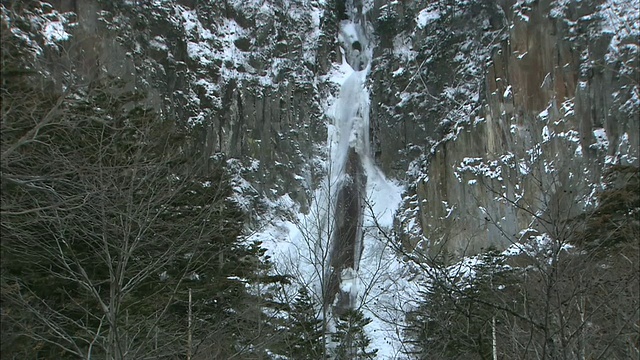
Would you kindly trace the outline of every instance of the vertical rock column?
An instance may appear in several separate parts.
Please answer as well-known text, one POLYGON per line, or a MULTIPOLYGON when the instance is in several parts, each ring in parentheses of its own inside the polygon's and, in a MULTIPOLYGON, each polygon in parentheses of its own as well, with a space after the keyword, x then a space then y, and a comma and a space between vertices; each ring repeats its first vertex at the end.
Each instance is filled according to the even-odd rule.
POLYGON ((363 163, 369 157, 368 130, 368 113, 369 109, 367 92, 362 85, 363 76, 370 59, 370 52, 368 38, 366 31, 367 25, 363 23, 362 4, 356 1, 353 5, 352 21, 347 20, 341 24, 340 39, 347 61, 354 71, 343 85, 336 107, 335 125, 339 132, 338 150, 332 168, 338 171, 335 177, 338 186, 335 196, 335 225, 332 232, 329 266, 330 271, 325 294, 325 306, 333 306, 333 313, 338 316, 354 307, 357 294, 354 284, 360 258, 363 249, 362 238, 363 211, 366 192, 367 175, 363 163))

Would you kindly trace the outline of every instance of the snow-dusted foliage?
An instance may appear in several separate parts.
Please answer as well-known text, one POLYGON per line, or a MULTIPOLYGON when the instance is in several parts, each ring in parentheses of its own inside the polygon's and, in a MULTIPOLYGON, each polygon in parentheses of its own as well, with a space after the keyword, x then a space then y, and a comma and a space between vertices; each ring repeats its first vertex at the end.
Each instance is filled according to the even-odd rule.
MULTIPOLYGON (((313 187, 317 185, 319 168, 313 164, 327 155, 317 142, 325 139, 326 130, 321 101, 337 90, 329 84, 328 78, 322 74, 319 63, 329 57, 324 46, 328 31, 322 21, 331 17, 326 4, 315 1, 274 1, 258 2, 236 1, 199 3, 186 1, 167 0, 138 2, 102 2, 96 27, 105 29, 113 41, 103 39, 98 43, 114 56, 98 56, 107 73, 114 71, 138 88, 150 91, 150 105, 192 133, 195 147, 200 149, 202 162, 215 155, 238 159, 243 168, 240 172, 257 192, 273 200, 288 193, 297 202, 306 206, 313 187)), ((258 196, 245 196, 245 208, 264 206, 258 196)))
POLYGON ((72 35, 68 32, 78 24, 74 22, 75 16, 71 13, 61 13, 53 8, 48 2, 39 2, 29 7, 29 10, 17 17, 17 13, 12 13, 10 8, 2 7, 2 20, 8 28, 11 35, 23 41, 23 46, 28 49, 34 52, 34 55, 42 55, 43 46, 50 47, 56 50, 60 51, 59 45, 69 39, 72 35))

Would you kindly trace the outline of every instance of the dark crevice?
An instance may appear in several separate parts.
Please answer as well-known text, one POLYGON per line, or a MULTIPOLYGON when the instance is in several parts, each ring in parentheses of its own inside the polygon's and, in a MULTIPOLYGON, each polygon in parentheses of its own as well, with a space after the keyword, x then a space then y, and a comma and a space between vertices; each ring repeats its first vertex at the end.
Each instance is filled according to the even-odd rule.
POLYGON ((366 185, 366 176, 359 155, 350 147, 345 170, 347 179, 338 191, 336 202, 335 220, 336 226, 334 230, 330 255, 331 272, 328 283, 325 302, 330 305, 338 294, 338 301, 334 309, 336 314, 340 314, 353 306, 350 294, 340 291, 341 275, 342 271, 349 268, 357 271, 358 260, 355 253, 360 254, 362 249, 356 252, 356 246, 362 247, 361 237, 362 233, 362 215, 363 206, 362 201, 366 185))

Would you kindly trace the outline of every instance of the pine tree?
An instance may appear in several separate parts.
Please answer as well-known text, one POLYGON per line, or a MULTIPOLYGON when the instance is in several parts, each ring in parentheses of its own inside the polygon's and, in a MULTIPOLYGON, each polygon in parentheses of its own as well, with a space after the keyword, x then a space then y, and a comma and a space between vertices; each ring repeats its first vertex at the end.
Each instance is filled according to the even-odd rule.
POLYGON ((335 360, 342 360, 374 359, 378 349, 368 350, 370 339, 364 331, 364 327, 371 322, 371 319, 365 317, 361 310, 352 310, 347 311, 339 317, 336 326, 336 331, 331 337, 332 341, 338 344, 335 349, 335 360))
POLYGON ((478 261, 470 267, 474 276, 469 276, 466 271, 456 271, 451 268, 442 268, 433 272, 439 274, 432 279, 432 285, 422 293, 424 301, 417 309, 407 314, 407 342, 411 344, 411 354, 421 359, 441 358, 448 359, 487 359, 492 357, 492 337, 498 308, 503 306, 508 293, 515 292, 517 278, 512 269, 505 265, 506 257, 492 250, 479 256, 478 261))
POLYGON ((318 313, 310 296, 306 288, 302 287, 296 296, 289 312, 290 316, 290 324, 287 332, 283 354, 292 359, 307 360, 314 360, 323 358, 324 347, 322 329, 322 320, 318 318, 318 313))

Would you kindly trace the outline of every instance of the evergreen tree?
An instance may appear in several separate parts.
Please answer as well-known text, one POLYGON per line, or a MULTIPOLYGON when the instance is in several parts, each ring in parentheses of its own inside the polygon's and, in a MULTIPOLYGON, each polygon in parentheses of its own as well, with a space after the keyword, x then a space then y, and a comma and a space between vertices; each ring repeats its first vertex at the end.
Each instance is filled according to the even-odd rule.
POLYGON ((633 243, 640 231, 640 170, 636 167, 630 166, 614 165, 606 171, 603 178, 605 190, 598 194, 598 206, 589 213, 579 216, 577 220, 580 225, 573 238, 576 244, 601 255, 629 243, 633 243))
POLYGON ((354 310, 352 309, 347 311, 339 317, 336 326, 336 330, 331 337, 332 341, 338 344, 335 349, 335 360, 342 360, 374 359, 378 349, 368 350, 370 339, 365 332, 364 327, 371 322, 371 319, 365 317, 361 310, 354 310))
POLYGON ((302 287, 295 298, 289 312, 290 320, 290 324, 287 330, 283 354, 291 359, 308 360, 322 359, 324 351, 322 320, 318 318, 318 312, 306 288, 302 287))
POLYGON ((510 267, 505 266, 506 258, 495 251, 490 251, 479 256, 479 261, 472 265, 468 272, 460 268, 444 268, 434 271, 435 276, 427 291, 423 292, 424 302, 415 310, 407 314, 407 341, 411 346, 410 354, 422 359, 440 358, 447 359, 491 359, 493 327, 498 308, 502 306, 508 293, 517 291, 517 279, 510 267))

